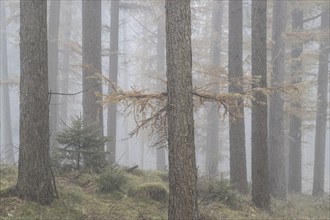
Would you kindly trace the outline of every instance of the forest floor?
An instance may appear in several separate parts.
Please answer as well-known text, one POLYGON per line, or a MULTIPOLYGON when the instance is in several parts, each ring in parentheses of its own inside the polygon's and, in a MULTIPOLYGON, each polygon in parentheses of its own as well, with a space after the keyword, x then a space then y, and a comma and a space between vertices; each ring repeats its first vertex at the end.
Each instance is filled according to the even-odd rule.
MULTIPOLYGON (((55 175, 58 193, 60 198, 55 200, 51 206, 42 206, 32 202, 28 202, 15 197, 0 198, 0 219, 47 219, 51 220, 56 219, 67 220, 79 219, 104 220, 167 219, 167 208, 168 178, 167 174, 162 172, 133 170, 129 172, 121 168, 110 169, 104 174, 99 175, 92 173, 72 171, 55 175)), ((227 181, 214 178, 204 177, 198 180, 200 220, 239 219, 330 219, 330 203, 329 198, 316 199, 306 195, 297 195, 291 196, 285 201, 272 199, 271 212, 267 213, 259 210, 250 202, 251 198, 247 196, 240 196, 230 189, 227 181)), ((17 168, 0 165, 0 192, 15 184, 17 173, 17 168)))

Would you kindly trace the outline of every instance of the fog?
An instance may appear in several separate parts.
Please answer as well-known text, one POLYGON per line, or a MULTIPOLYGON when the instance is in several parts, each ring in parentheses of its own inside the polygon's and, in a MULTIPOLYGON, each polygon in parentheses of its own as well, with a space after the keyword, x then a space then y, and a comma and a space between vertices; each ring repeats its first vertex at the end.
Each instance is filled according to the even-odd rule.
MULTIPOLYGON (((302 192, 312 195, 317 104, 319 36, 321 6, 313 1, 303 1, 306 6, 302 6, 305 18, 314 18, 304 23, 304 31, 300 36, 293 32, 291 25, 291 13, 295 5, 296 1, 288 1, 286 27, 284 34, 286 43, 285 58, 284 86, 291 87, 290 52, 292 45, 303 38, 303 49, 301 61, 303 65, 302 82, 297 90, 285 88, 282 94, 284 102, 283 130, 284 152, 286 175, 288 180, 290 138, 290 101, 300 98, 302 108, 300 114, 302 122, 301 128, 302 192)), ((160 6, 160 1, 121 1, 119 14, 118 71, 117 81, 118 89, 123 92, 142 91, 146 93, 166 93, 165 70, 157 70, 157 45, 159 41, 157 34, 159 23, 165 25, 164 8, 160 6)), ((1 60, 1 163, 18 163, 19 138, 19 82, 20 76, 19 21, 19 1, 1 1, 1 60), (4 68, 5 57, 7 58, 8 72, 4 68), (10 102, 6 101, 7 95, 10 102), (10 137, 8 131, 12 131, 10 137)), ((59 95, 56 103, 53 95, 49 105, 58 108, 58 132, 64 127, 64 123, 70 124, 71 117, 83 114, 82 95, 82 6, 81 1, 61 1, 58 43, 58 92, 72 95, 59 95), (65 61, 69 58, 69 71, 65 71, 65 61), (71 26, 68 26, 68 19, 72 19, 71 26)), ((194 88, 201 91, 224 93, 228 91, 228 1, 223 2, 221 29, 220 34, 220 65, 215 67, 211 60, 212 22, 213 1, 192 1, 192 26, 193 78, 194 88)), ((150 110, 136 109, 126 101, 117 103, 116 160, 118 164, 130 167, 137 165, 144 170, 157 170, 157 148, 163 147, 164 143, 157 145, 160 136, 151 127, 143 128, 134 133, 137 126, 136 122, 151 114, 150 110)), ((208 175, 211 167, 206 167, 207 143, 212 143, 207 137, 214 138, 213 143, 216 143, 218 175, 229 180, 230 170, 229 114, 225 107, 209 102, 201 103, 197 100, 195 104, 194 118, 196 155, 199 176, 208 175), (213 119, 218 129, 215 136, 208 136, 208 114, 212 108, 218 117, 213 119)), ((246 88, 248 90, 251 77, 251 2, 247 0, 243 2, 243 71, 246 88)), ((102 74, 107 78, 109 77, 110 31, 110 1, 102 1, 102 74)), ((244 117, 247 173, 248 182, 251 182, 251 100, 245 99, 244 117)), ((328 96, 325 155, 325 192, 330 193, 330 166, 329 162, 330 134, 330 114, 329 105, 330 91, 328 86, 328 96)), ((272 27, 272 10, 273 4, 269 2, 268 23, 268 77, 271 73, 272 27)), ((107 134, 107 103, 103 107, 104 134, 107 134)), ((108 88, 107 81, 103 80, 102 93, 107 96, 108 88)), ((165 142, 165 163, 163 169, 168 171, 167 151, 165 142)), ((51 131, 52 136, 57 131, 51 131)), ((269 123, 269 127, 275 126, 269 123)))

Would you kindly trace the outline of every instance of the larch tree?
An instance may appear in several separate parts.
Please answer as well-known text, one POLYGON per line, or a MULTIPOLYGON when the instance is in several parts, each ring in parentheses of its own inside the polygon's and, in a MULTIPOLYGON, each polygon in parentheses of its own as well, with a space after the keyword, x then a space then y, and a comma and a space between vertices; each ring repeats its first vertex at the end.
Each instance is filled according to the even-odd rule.
MULTIPOLYGON (((236 113, 235 115, 229 115, 229 128, 230 150, 230 182, 232 187, 240 193, 248 193, 247 174, 246 161, 245 138, 244 106, 244 102, 242 97, 235 102, 232 111, 236 113)), ((243 81, 243 62, 242 58, 243 40, 243 7, 242 0, 238 0, 236 1, 229 1, 229 26, 228 49, 229 56, 228 57, 228 70, 229 88, 229 92, 234 93, 242 93, 243 91, 242 85, 243 81)))
POLYGON ((269 164, 270 192, 274 198, 286 199, 286 179, 285 170, 284 147, 284 109, 283 111, 284 102, 279 87, 283 86, 285 70, 285 41, 284 37, 286 25, 286 1, 278 0, 273 0, 273 15, 272 38, 273 43, 271 56, 272 65, 271 80, 270 78, 271 86, 274 90, 274 91, 269 100, 269 164))
MULTIPOLYGON (((159 77, 162 77, 165 71, 165 16, 159 16, 157 22, 157 70, 159 77)), ((163 147, 156 150, 156 162, 157 160, 156 166, 157 170, 164 170, 166 164, 166 160, 165 148, 163 147)), ((161 7, 160 11, 165 11, 163 10, 164 6, 164 2, 162 0, 160 7, 161 7)))
POLYGON ((266 210, 270 210, 269 178, 268 161, 268 131, 267 114, 267 95, 259 89, 265 89, 267 86, 267 10, 267 0, 252 0, 252 76, 254 81, 252 87, 256 90, 254 94, 254 100, 252 100, 252 144, 251 142, 252 150, 252 202, 259 208, 266 210))
MULTIPOLYGON (((119 0, 117 1, 111 1, 111 7, 110 40, 110 44, 109 67, 109 78, 113 84, 108 86, 108 90, 109 94, 117 89, 118 65, 118 55, 119 49, 118 45, 119 31, 119 0)), ((117 130, 116 132, 117 126, 117 106, 114 102, 108 105, 107 125, 108 127, 107 131, 107 135, 111 138, 111 142, 109 142, 107 146, 107 150, 110 154, 110 162, 114 164, 116 163, 116 138, 117 130)))
MULTIPOLYGON (((301 134, 302 122, 301 115, 302 107, 301 100, 291 100, 290 105, 290 121, 289 134, 290 138, 289 153, 288 185, 288 192, 300 193, 302 189, 302 144, 302 138, 301 134)), ((291 49, 291 84, 295 85, 302 83, 302 77, 303 69, 301 55, 303 51, 303 41, 293 42, 291 49)), ((292 32, 299 33, 303 31, 303 11, 297 8, 292 11, 292 32)))
POLYGON ((329 51, 330 53, 329 40, 329 4, 325 4, 322 9, 321 22, 321 27, 322 37, 320 41, 320 51, 319 58, 318 77, 317 100, 317 114, 316 119, 315 142, 314 164, 313 183, 313 190, 312 195, 318 197, 324 195, 325 157, 326 133, 327 109, 328 102, 327 94, 328 96, 329 60, 329 51))
MULTIPOLYGON (((52 93, 58 93, 58 78, 59 72, 58 63, 58 43, 59 29, 60 9, 60 5, 61 1, 60 0, 56 1, 50 1, 49 25, 48 28, 48 60, 49 88, 52 93)), ((58 121, 59 99, 57 94, 51 94, 50 105, 50 143, 51 147, 56 146, 56 141, 55 139, 58 128, 58 124, 59 120, 58 121)))
MULTIPOLYGON (((101 6, 102 0, 83 0, 82 3, 82 57, 83 65, 82 63, 83 75, 82 79, 83 81, 83 118, 85 122, 93 124, 97 123, 100 132, 100 136, 103 136, 103 109, 101 103, 101 96, 97 96, 97 93, 102 94, 102 83, 100 79, 95 74, 101 74, 102 70, 101 61, 101 6)), ((102 149, 99 149, 100 152, 104 151, 103 146, 102 149)), ((98 158, 102 160, 105 158, 98 158)))
MULTIPOLYGON (((219 117, 218 108, 215 108, 211 102, 208 106, 207 121, 206 142, 206 161, 205 165, 206 167, 206 171, 211 175, 218 175, 219 153, 219 117)), ((210 51, 211 53, 211 64, 214 70, 220 70, 221 48, 222 22, 223 24, 223 7, 224 1, 220 1, 216 0, 218 1, 213 1, 212 18, 212 26, 210 51)), ((219 91, 218 84, 213 87, 213 92, 217 93, 219 91)), ((212 79, 216 82, 219 80, 217 79, 212 79)), ((215 75, 211 77, 216 77, 215 75)))
POLYGON ((37 202, 41 204, 51 204, 56 195, 55 181, 52 177, 49 152, 49 101, 48 78, 47 31, 47 0, 31 0, 27 1, 20 1, 20 58, 21 62, 20 89, 20 120, 19 137, 20 141, 17 184, 13 192, 21 198, 37 202))
MULTIPOLYGON (((1 112, 0 117, 2 117, 2 131, 0 130, 3 134, 2 138, 2 142, 0 144, 3 148, 3 151, 0 152, 5 154, 5 162, 11 165, 13 165, 15 161, 14 156, 14 150, 12 134, 11 115, 11 107, 10 102, 9 87, 8 83, 3 83, 1 86, 1 93, 3 105, 1 112)), ((0 65, 1 71, 1 81, 8 81, 8 75, 7 42, 7 25, 6 12, 5 1, 0 1, 1 7, 1 47, 1 67, 0 65)))
POLYGON ((166 60, 167 68, 166 72, 167 80, 167 110, 168 132, 169 162, 169 196, 168 219, 197 219, 197 195, 196 184, 197 174, 195 154, 194 131, 193 104, 192 69, 191 27, 191 21, 190 0, 172 1, 174 0, 166 0, 165 4, 166 12, 166 60))

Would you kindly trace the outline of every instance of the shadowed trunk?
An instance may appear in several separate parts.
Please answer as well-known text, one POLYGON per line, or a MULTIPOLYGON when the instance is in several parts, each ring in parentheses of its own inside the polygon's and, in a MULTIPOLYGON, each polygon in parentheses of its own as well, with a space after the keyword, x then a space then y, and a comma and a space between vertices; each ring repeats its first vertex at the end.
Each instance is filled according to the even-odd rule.
MULTIPOLYGON (((49 90, 54 93, 59 92, 58 87, 58 74, 59 76, 58 67, 58 45, 59 27, 60 5, 60 1, 50 1, 49 27, 48 31, 49 35, 48 36, 48 62, 49 86, 49 90)), ((59 98, 57 94, 51 95, 50 106, 50 143, 51 147, 56 147, 56 134, 58 130, 59 102, 59 98)))
POLYGON ((284 147, 284 116, 283 105, 284 103, 281 92, 275 88, 283 86, 285 70, 285 45, 284 38, 286 23, 286 2, 281 0, 274 0, 273 11, 273 19, 272 38, 273 42, 272 49, 272 62, 271 85, 275 90, 270 97, 269 106, 269 164, 270 186, 270 192, 274 198, 286 199, 286 183, 285 170, 284 147))
MULTIPOLYGON (((219 143, 219 116, 218 109, 212 104, 207 105, 208 109, 207 118, 207 128, 206 141, 207 139, 206 148, 206 170, 208 174, 213 176, 218 174, 218 165, 220 156, 219 151, 220 146, 219 143)), ((221 48, 222 22, 223 24, 223 1, 213 1, 212 20, 211 46, 211 57, 212 67, 218 71, 220 70, 221 48)), ((213 88, 213 92, 215 93, 219 92, 218 83, 213 88)), ((217 78, 213 80, 216 82, 220 80, 217 78)))
MULTIPOLYGON (((110 41, 110 45, 109 68, 109 78, 113 84, 107 88, 110 95, 113 90, 117 89, 118 63, 118 57, 119 49, 118 51, 119 17, 119 0, 117 1, 111 1, 111 8, 110 41)), ((107 150, 110 154, 110 163, 115 164, 116 162, 116 141, 117 115, 116 117, 117 111, 117 105, 113 103, 114 104, 109 104, 108 109, 107 122, 108 130, 107 128, 108 133, 107 134, 111 139, 107 146, 107 150)))
MULTIPOLYGON (((267 99, 267 95, 261 91, 255 91, 254 96, 255 100, 252 101, 252 201, 257 207, 263 210, 270 210, 269 180, 268 163, 268 146, 267 99)), ((255 81, 252 85, 253 89, 266 88, 267 86, 267 42, 266 44, 267 36, 267 0, 252 0, 252 75, 255 81)))
MULTIPOLYGON (((292 100, 290 104, 290 129, 289 134, 290 138, 289 159, 288 189, 288 192, 300 193, 302 189, 302 157, 301 140, 302 142, 301 131, 302 124, 301 113, 302 109, 301 100, 292 100)), ((291 49, 291 82, 293 85, 298 84, 302 82, 302 75, 303 71, 302 62, 300 57, 303 51, 303 42, 294 42, 291 49)), ((298 9, 294 9, 292 13, 292 31, 297 32, 303 32, 303 11, 298 9)))
POLYGON ((329 5, 327 5, 322 9, 321 22, 321 29, 323 37, 320 41, 319 67, 318 74, 317 104, 316 128, 315 135, 315 144, 314 165, 313 188, 313 196, 323 196, 324 194, 325 156, 326 134, 327 108, 328 102, 327 104, 329 70, 328 71, 329 61, 329 51, 330 53, 329 44, 329 5))
MULTIPOLYGON (((239 98, 235 103, 231 111, 235 113, 235 116, 229 114, 229 118, 230 126, 229 124, 230 148, 230 182, 232 187, 236 190, 242 193, 248 193, 246 160, 245 141, 245 133, 244 110, 244 102, 242 98, 239 98)), ((229 2, 229 43, 228 52, 229 50, 228 65, 229 92, 234 93, 242 93, 243 91, 242 85, 243 81, 243 62, 242 58, 243 30, 242 31, 243 23, 243 19, 242 0, 229 2)))

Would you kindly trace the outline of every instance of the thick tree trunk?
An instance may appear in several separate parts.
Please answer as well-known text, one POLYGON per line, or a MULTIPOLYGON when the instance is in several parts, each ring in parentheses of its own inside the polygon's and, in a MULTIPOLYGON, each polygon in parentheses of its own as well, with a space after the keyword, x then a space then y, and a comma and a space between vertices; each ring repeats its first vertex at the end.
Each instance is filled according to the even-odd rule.
MULTIPOLYGON (((50 1, 50 8, 48 36, 48 59, 49 89, 52 92, 58 92, 58 74, 59 76, 58 69, 58 43, 59 29, 60 7, 60 1, 50 1)), ((51 147, 56 147, 56 135, 58 128, 58 118, 59 100, 58 95, 51 95, 50 106, 50 143, 51 147)))
MULTIPOLYGON (((109 68, 109 78, 113 84, 107 88, 110 94, 117 87, 118 65, 118 56, 119 48, 118 50, 119 20, 119 0, 117 1, 111 1, 111 19, 110 30, 111 28, 110 35, 110 45, 109 68)), ((111 137, 111 142, 109 142, 107 146, 107 150, 110 154, 110 162, 114 164, 116 161, 116 138, 117 130, 116 132, 117 124, 117 105, 113 103, 114 104, 109 104, 108 109, 107 121, 108 131, 107 135, 111 137)))
MULTIPOLYGON (((207 139, 206 148, 206 162, 205 164, 207 173, 211 175, 218 175, 218 165, 220 156, 219 151, 220 146, 219 143, 219 118, 218 109, 212 104, 208 104, 207 123, 207 130, 206 141, 207 139)), ((210 44, 211 50, 211 59, 212 65, 215 69, 220 70, 221 48, 221 37, 222 33, 223 13, 223 6, 224 2, 218 0, 213 2, 214 6, 212 12, 212 23, 211 46, 210 44)), ((215 88, 213 88, 213 92, 217 93, 219 90, 218 85, 215 85, 215 88)), ((217 83, 218 78, 213 80, 217 83)))
POLYGON ((318 73, 317 105, 316 129, 315 134, 315 144, 314 165, 313 188, 313 196, 322 196, 324 195, 325 155, 326 133, 327 109, 327 104, 329 69, 328 71, 329 61, 329 51, 330 53, 329 44, 329 5, 325 5, 322 10, 321 21, 321 30, 324 35, 320 42, 319 68, 318 73))
MULTIPOLYGON (((82 3, 82 49, 83 71, 83 118, 87 123, 98 124, 100 135, 103 136, 103 108, 100 102, 102 98, 96 95, 97 93, 102 94, 102 83, 100 79, 95 76, 102 73, 101 58, 101 6, 102 0, 83 0, 82 3)), ((105 151, 103 145, 99 150, 101 152, 105 151)), ((101 155, 100 160, 105 160, 101 155)))
MULTIPOLYGON (((235 116, 230 115, 229 118, 230 128, 229 132, 230 140, 230 183, 234 189, 242 193, 248 193, 246 160, 245 141, 245 133, 244 110, 244 101, 240 98, 235 103, 231 112, 236 112, 235 116)), ((229 92, 234 93, 239 93, 243 92, 242 84, 243 82, 243 62, 242 58, 243 48, 242 46, 243 42, 243 10, 242 0, 229 1, 229 42, 228 53, 229 51, 228 64, 229 92)))
POLYGON ((284 147, 284 115, 283 106, 284 102, 280 90, 275 88, 278 87, 283 86, 285 67, 285 42, 283 37, 285 33, 286 21, 286 2, 281 0, 274 0, 273 11, 273 19, 272 38, 273 42, 272 53, 272 62, 271 85, 275 90, 270 98, 269 105, 269 164, 270 186, 270 192, 274 198, 286 199, 286 183, 285 170, 284 147))
POLYGON ((47 51, 47 0, 30 0, 20 2, 20 54, 21 60, 20 93, 20 142, 18 172, 18 178, 15 191, 19 197, 43 204, 50 204, 54 200, 56 189, 52 177, 51 172, 49 152, 49 107, 47 51))
MULTIPOLYGON (((289 159, 288 189, 289 193, 290 192, 300 193, 302 189, 302 165, 301 134, 301 130, 302 124, 301 113, 302 109, 301 100, 293 100, 290 104, 290 129, 289 134, 290 138, 289 159)), ((291 50, 291 82, 293 85, 298 84, 302 82, 302 75, 303 71, 301 59, 300 57, 303 51, 303 42, 297 42, 293 44, 291 50)), ((292 31, 297 32, 303 32, 303 11, 298 9, 294 9, 292 13, 292 31)))
MULTIPOLYGON (((255 100, 252 101, 252 202, 259 208, 266 210, 270 210, 269 180, 268 161, 268 151, 267 102, 267 95, 260 91, 256 91, 254 95, 255 100)), ((252 0, 252 77, 256 80, 253 84, 253 89, 266 88, 267 86, 267 46, 266 42, 267 38, 267 0, 252 0)))
POLYGON ((167 74, 168 112, 167 111, 168 129, 169 161, 169 202, 168 219, 197 219, 197 194, 196 185, 197 173, 195 156, 194 133, 193 104, 192 94, 193 90, 192 85, 192 61, 191 38, 191 23, 190 0, 172 1, 174 0, 166 0, 166 52, 167 74))
MULTIPOLYGON (((5 154, 5 162, 11 165, 13 165, 15 161, 14 158, 14 149, 12 136, 11 115, 9 87, 7 82, 1 86, 1 93, 3 105, 2 110, 0 116, 2 119, 3 126, 2 133, 3 133, 1 146, 3 146, 3 151, 0 152, 5 154)), ((1 9, 1 51, 2 55, 1 58, 2 60, 0 68, 1 68, 1 81, 8 81, 8 71, 7 48, 7 33, 6 10, 3 0, 0 3, 2 5, 1 9)))

